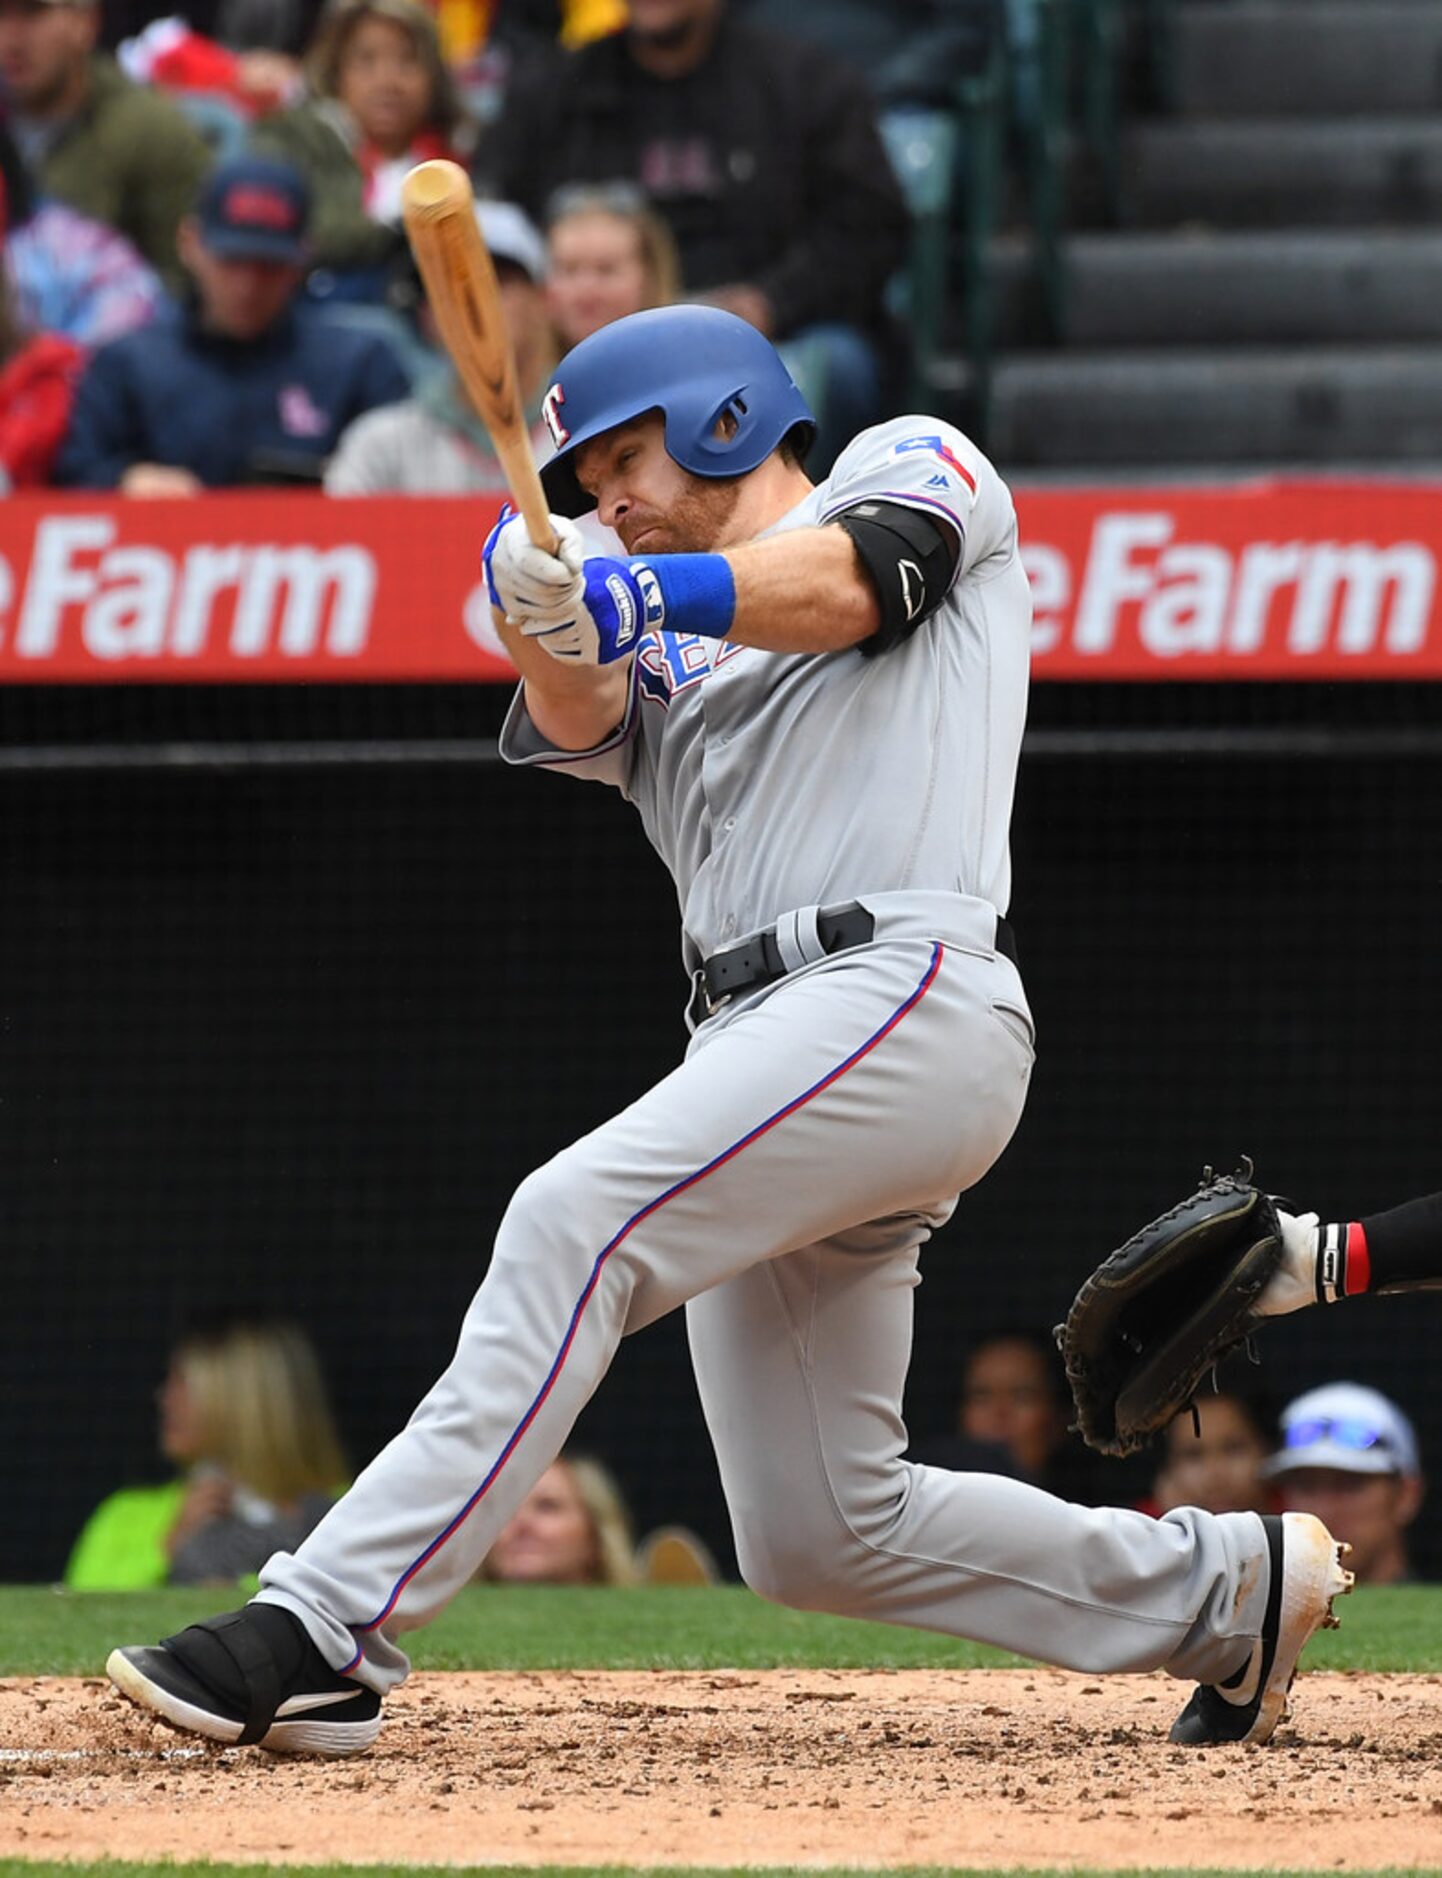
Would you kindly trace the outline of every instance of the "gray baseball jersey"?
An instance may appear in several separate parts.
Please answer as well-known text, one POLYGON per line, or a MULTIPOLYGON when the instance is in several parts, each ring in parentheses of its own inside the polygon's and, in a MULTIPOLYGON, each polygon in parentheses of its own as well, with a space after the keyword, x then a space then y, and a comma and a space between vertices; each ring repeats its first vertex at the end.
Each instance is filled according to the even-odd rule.
POLYGON ((1017 968, 994 944, 1010 887, 1007 826, 1025 707, 1030 609, 1006 487, 971 443, 934 420, 911 418, 864 433, 778 531, 822 520, 877 496, 924 508, 959 533, 963 553, 949 598, 904 644, 884 654, 779 655, 667 633, 641 644, 624 721, 602 748, 576 756, 545 745, 518 699, 502 737, 507 757, 614 783, 632 799, 677 882, 688 961, 773 923, 787 975, 731 999, 694 1030, 683 1062, 653 1089, 523 1180, 507 1211, 450 1366, 395 1439, 297 1551, 268 1561, 260 1594, 299 1615, 330 1662, 383 1691, 407 1673, 400 1633, 429 1619, 472 1577, 503 1524, 556 1453, 624 1337, 683 1304, 698 1384, 746 1581, 781 1602, 937 1628, 1088 1670, 1156 1667, 1212 1683, 1237 1670, 1260 1631, 1268 1586, 1267 1539, 1257 1516, 1093 1510, 1069 1505, 1019 1481, 912 1465, 901 1418, 920 1247, 1003 1150, 1021 1115, 1032 1063, 1031 1021, 1017 968), (852 899, 874 914, 873 940, 828 956, 817 932, 816 910, 852 899))
POLYGON ((899 501, 941 520, 961 537, 958 573, 945 603, 905 645, 884 656, 783 654, 671 633, 650 636, 637 655, 626 719, 601 751, 562 757, 536 736, 519 695, 501 738, 502 753, 513 762, 546 764, 617 785, 639 808, 647 833, 676 880, 688 952, 703 956, 799 907, 835 903, 884 892, 921 889, 975 896, 1005 913, 1010 896, 1009 819, 1026 706, 1031 605, 1009 492, 989 461, 959 431, 913 416, 866 431, 843 452, 830 476, 770 532, 815 525, 871 498, 899 501))

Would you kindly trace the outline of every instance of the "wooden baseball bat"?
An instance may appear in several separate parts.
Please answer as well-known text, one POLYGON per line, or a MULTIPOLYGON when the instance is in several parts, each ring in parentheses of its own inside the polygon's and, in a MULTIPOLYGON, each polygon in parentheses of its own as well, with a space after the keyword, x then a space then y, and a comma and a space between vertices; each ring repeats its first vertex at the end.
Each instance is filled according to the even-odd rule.
POLYGON ((402 185, 402 208, 407 235, 444 343, 476 412, 486 428, 501 463, 512 498, 534 545, 554 552, 556 538, 531 448, 494 267, 479 229, 469 177, 457 163, 440 159, 423 162, 407 172, 402 185))

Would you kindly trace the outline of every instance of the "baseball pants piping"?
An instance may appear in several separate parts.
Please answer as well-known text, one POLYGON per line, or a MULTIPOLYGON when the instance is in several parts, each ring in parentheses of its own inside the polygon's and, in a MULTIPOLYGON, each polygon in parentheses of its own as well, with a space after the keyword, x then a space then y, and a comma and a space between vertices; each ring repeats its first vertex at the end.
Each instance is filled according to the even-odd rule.
POLYGON ((1006 1146, 1022 1111, 1032 1052, 1013 1012, 1025 1002, 1009 961, 918 939, 863 947, 793 975, 699 1031, 684 1063, 629 1107, 525 1179, 512 1199, 450 1365, 401 1430, 294 1554, 277 1553, 261 1572, 262 1596, 298 1614, 329 1661, 384 1693, 409 1670, 398 1636, 429 1621, 473 1575, 502 1527, 559 1449, 625 1336, 686 1303, 690 1344, 746 1576, 760 1592, 788 1602, 927 1626, 1091 1671, 1163 1667, 1209 1681, 1238 1668, 1259 1626, 1266 1593, 1265 1540, 1259 1519, 1185 1510, 1160 1521, 1133 1512, 1077 1508, 1019 1482, 908 1465, 900 1415, 919 1247, 1006 1146))

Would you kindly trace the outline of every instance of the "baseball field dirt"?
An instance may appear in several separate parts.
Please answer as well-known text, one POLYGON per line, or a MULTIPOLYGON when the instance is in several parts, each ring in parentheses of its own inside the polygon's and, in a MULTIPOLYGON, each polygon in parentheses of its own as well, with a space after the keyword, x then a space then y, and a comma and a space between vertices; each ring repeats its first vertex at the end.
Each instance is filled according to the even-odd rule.
POLYGON ((1268 1747, 1181 1751, 1164 1738, 1184 1691, 1162 1675, 1102 1680, 1044 1669, 985 1671, 418 1672, 392 1701, 378 1747, 355 1762, 286 1761, 254 1750, 211 1749, 146 1718, 95 1678, 13 1677, 0 1682, 0 1857, 440 1864, 1187 1867, 1337 1871, 1436 1866, 1442 1853, 1442 1674, 1311 1673, 1298 1683, 1292 1721, 1268 1747))

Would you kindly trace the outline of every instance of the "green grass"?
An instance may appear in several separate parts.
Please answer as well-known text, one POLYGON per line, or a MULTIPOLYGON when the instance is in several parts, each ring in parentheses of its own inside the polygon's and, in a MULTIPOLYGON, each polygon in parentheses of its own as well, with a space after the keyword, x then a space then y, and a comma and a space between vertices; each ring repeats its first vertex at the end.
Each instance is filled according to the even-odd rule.
MULTIPOLYGON (((741 1587, 702 1589, 567 1590, 480 1586, 464 1592, 431 1627, 406 1639, 416 1668, 470 1669, 945 1668, 1013 1666, 1026 1660, 983 1646, 918 1631, 785 1610, 766 1604, 741 1587)), ((100 1673, 109 1650, 116 1644, 150 1642, 226 1606, 223 1593, 186 1590, 126 1594, 68 1593, 47 1587, 0 1587, 0 1675, 100 1673)), ((1442 1672, 1442 1587, 1407 1586, 1359 1591, 1339 1604, 1344 1627, 1315 1638, 1304 1660, 1308 1667, 1381 1671, 1442 1672)))

